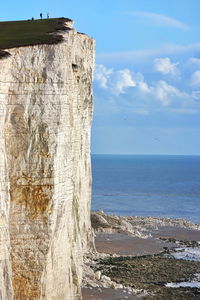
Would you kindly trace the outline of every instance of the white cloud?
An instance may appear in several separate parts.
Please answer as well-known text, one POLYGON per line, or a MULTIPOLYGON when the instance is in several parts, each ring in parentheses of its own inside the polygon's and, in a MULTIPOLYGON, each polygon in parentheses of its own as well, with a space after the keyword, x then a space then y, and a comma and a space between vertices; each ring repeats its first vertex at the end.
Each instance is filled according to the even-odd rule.
POLYGON ((189 58, 188 63, 191 65, 193 65, 197 67, 200 67, 200 59, 198 58, 197 58, 191 57, 193 58, 189 58))
POLYGON ((100 64, 97 64, 95 70, 94 78, 98 81, 100 86, 105 89, 108 88, 108 82, 110 77, 113 72, 113 70, 111 69, 107 69, 104 65, 100 64))
POLYGON ((124 93, 126 88, 133 87, 137 86, 136 85, 136 83, 133 79, 132 75, 129 69, 123 69, 125 70, 120 70, 115 72, 112 84, 112 88, 113 92, 114 93, 118 95, 124 93))
POLYGON ((176 88, 173 86, 169 85, 166 81, 161 80, 159 81, 158 81, 157 85, 153 88, 153 92, 156 98, 160 101, 163 106, 169 106, 172 101, 173 98, 176 97, 185 97, 186 94, 181 92, 176 88))
POLYGON ((159 56, 167 56, 177 54, 187 53, 191 52, 198 51, 200 50, 200 43, 192 43, 194 44, 183 45, 173 44, 169 44, 161 45, 163 46, 157 48, 143 49, 131 51, 118 52, 102 53, 97 54, 97 60, 102 62, 102 61, 111 63, 134 63, 134 64, 143 62, 151 58, 155 58, 159 56))
POLYGON ((169 95, 170 89, 169 89, 167 84, 164 81, 160 81, 157 86, 154 90, 155 92, 155 96, 164 106, 168 106, 169 105, 171 101, 170 102, 169 95))
POLYGON ((119 95, 125 93, 126 89, 129 88, 136 87, 136 80, 132 77, 141 77, 133 72, 132 73, 129 69, 125 69, 113 71, 113 69, 109 69, 107 68, 103 65, 96 65, 95 76, 95 81, 98 82, 99 86, 104 89, 109 89, 112 94, 119 95))
POLYGON ((195 71, 192 75, 191 80, 191 85, 194 87, 200 87, 200 70, 195 71))
POLYGON ((128 12, 127 14, 131 15, 135 17, 139 17, 144 18, 152 23, 156 25, 161 26, 177 28, 183 30, 189 30, 190 28, 189 26, 180 21, 162 14, 153 13, 138 11, 134 11, 136 12, 128 12))
POLYGON ((154 70, 157 72, 159 72, 165 75, 169 74, 174 76, 178 74, 178 70, 177 67, 179 63, 172 63, 170 59, 171 58, 165 57, 167 58, 156 58, 153 63, 154 67, 154 70))
POLYGON ((200 101, 200 90, 195 90, 197 91, 192 91, 192 99, 194 99, 196 101, 200 101))
MULTIPOLYGON (((197 89, 190 92, 186 92, 179 90, 176 86, 170 85, 167 81, 161 80, 148 84, 145 79, 142 73, 138 73, 134 72, 129 69, 124 69, 118 70, 106 68, 105 66, 101 65, 96 67, 98 76, 95 76, 96 85, 97 85, 106 91, 103 97, 110 108, 112 112, 119 112, 125 110, 131 111, 138 114, 147 114, 153 111, 161 111, 185 114, 191 114, 199 112, 200 91, 197 89)), ((169 65, 173 67, 173 65, 169 60, 167 66, 168 68, 168 72, 175 72, 170 69, 169 65)), ((199 85, 200 83, 200 71, 198 71, 199 77, 199 85)))
POLYGON ((151 90, 147 83, 143 81, 141 81, 138 83, 138 87, 140 91, 144 94, 146 94, 150 93, 151 90))

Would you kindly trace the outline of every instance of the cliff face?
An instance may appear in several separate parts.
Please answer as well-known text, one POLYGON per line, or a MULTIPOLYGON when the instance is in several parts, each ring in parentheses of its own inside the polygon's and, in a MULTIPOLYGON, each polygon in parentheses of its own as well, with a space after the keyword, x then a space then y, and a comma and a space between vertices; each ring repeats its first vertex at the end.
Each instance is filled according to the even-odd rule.
POLYGON ((9 49, 11 56, 0 61, 0 112, 1 116, 0 153, 1 196, 0 209, 0 228, 1 232, 0 257, 0 299, 54 299, 58 300, 79 299, 82 274, 82 256, 91 241, 90 214, 91 179, 90 154, 90 132, 92 112, 92 78, 94 62, 94 41, 90 38, 71 29, 63 34, 64 42, 54 45, 38 45, 9 49))

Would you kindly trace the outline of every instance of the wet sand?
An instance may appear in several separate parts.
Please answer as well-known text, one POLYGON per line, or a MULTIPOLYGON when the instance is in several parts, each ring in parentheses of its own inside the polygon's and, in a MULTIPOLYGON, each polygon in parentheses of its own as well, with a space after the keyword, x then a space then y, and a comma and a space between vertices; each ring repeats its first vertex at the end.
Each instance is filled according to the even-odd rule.
POLYGON ((171 248, 177 246, 175 243, 171 243, 158 239, 161 238, 174 238, 178 240, 191 241, 200 241, 200 231, 182 228, 170 227, 165 227, 151 232, 152 237, 145 239, 141 238, 118 233, 114 233, 110 234, 106 233, 96 233, 95 243, 97 252, 102 253, 124 255, 128 255, 137 256, 150 254, 150 255, 159 253, 163 251, 165 247, 171 248))
POLYGON ((132 295, 128 294, 127 292, 123 292, 123 290, 116 290, 109 288, 95 288, 91 289, 87 288, 83 288, 82 290, 83 300, 133 300, 144 299, 143 297, 139 297, 132 295))
POLYGON ((196 241, 200 241, 200 230, 196 230, 184 228, 174 227, 164 226, 166 227, 161 227, 157 230, 152 231, 152 236, 156 237, 173 238, 177 239, 177 240, 196 241))
POLYGON ((150 238, 144 239, 137 237, 133 237, 122 234, 114 233, 116 234, 111 234, 99 233, 101 234, 97 234, 95 241, 97 252, 102 253, 112 254, 125 255, 130 255, 135 256, 146 255, 150 254, 150 255, 159 253, 163 251, 163 247, 171 247, 176 245, 173 243, 167 243, 163 241, 154 238, 150 238))

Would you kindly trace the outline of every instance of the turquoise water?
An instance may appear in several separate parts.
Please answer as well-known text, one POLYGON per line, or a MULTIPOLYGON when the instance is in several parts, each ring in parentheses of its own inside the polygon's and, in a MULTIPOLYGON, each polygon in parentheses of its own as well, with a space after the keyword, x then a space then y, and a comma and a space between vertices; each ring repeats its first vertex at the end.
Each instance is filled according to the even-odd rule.
POLYGON ((153 216, 159 217, 184 218, 200 224, 200 156, 172 156, 124 155, 92 155, 93 185, 92 210, 103 210, 107 213, 111 214, 124 215, 153 216))

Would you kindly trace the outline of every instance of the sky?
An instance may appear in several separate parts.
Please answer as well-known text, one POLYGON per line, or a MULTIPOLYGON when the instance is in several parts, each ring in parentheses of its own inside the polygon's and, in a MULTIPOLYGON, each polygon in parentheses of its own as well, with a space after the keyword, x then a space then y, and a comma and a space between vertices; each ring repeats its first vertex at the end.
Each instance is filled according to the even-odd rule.
POLYGON ((52 17, 68 17, 74 20, 76 29, 89 35, 96 40, 96 64, 93 87, 94 91, 94 113, 92 131, 92 154, 141 154, 200 155, 200 19, 200 0, 88 0, 82 1, 78 0, 70 1, 59 0, 55 1, 49 0, 36 0, 29 2, 22 0, 15 1, 8 0, 1 3, 0 20, 14 20, 38 18, 41 11, 45 16, 47 12, 52 17))

